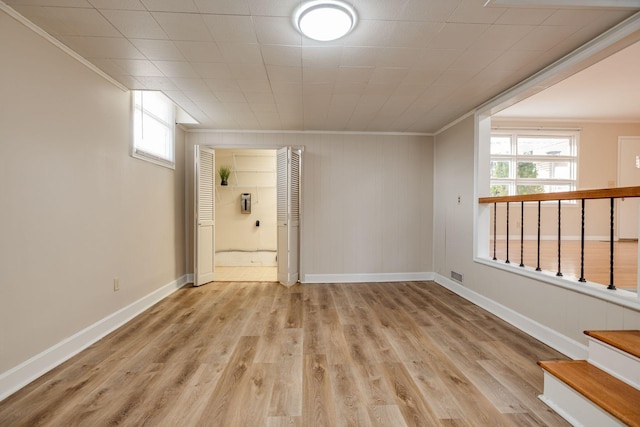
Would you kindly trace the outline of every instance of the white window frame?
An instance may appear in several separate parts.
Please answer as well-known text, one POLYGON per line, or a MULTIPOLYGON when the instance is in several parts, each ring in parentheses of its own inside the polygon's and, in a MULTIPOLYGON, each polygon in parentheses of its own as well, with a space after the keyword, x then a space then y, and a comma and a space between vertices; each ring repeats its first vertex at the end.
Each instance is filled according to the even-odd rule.
MULTIPOLYGON (((150 111, 144 108, 144 94, 152 91, 146 91, 133 90, 131 93, 132 115, 131 122, 132 133, 131 138, 131 156, 135 158, 143 160, 166 167, 171 169, 175 169, 175 107, 171 100, 160 92, 153 91, 156 94, 160 94, 166 101, 166 107, 170 110, 168 121, 154 114, 150 111), (156 153, 152 153, 137 145, 142 135, 136 134, 137 129, 143 134, 145 128, 136 125, 143 117, 154 120, 157 123, 166 128, 170 136, 168 151, 169 156, 161 156, 156 153), (139 105, 136 101, 136 94, 142 94, 142 101, 139 105)), ((167 143, 167 140, 159 143, 167 143)))
MULTIPOLYGON (((578 187, 579 149, 579 142, 580 132, 576 130, 554 130, 504 129, 497 128, 491 130, 491 137, 498 136, 509 137, 511 142, 511 154, 490 154, 490 160, 492 164, 494 161, 509 162, 509 178, 497 178, 489 177, 489 186, 496 185, 507 185, 509 189, 509 196, 517 195, 517 185, 569 185, 568 191, 575 191, 578 187), (572 166, 572 179, 563 179, 517 178, 517 169, 518 161, 524 160, 531 161, 568 161, 572 166), (552 137, 569 138, 572 146, 572 155, 518 155, 518 138, 527 137, 546 137, 552 137)), ((575 201, 564 201, 567 203, 575 204, 575 201)))

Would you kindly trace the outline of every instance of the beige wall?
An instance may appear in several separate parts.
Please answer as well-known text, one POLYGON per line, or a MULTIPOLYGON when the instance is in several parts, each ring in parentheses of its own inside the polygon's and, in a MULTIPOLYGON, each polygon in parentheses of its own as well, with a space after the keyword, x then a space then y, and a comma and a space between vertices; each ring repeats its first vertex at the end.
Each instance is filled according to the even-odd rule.
MULTIPOLYGON (((277 250, 276 197, 276 150, 243 150, 217 149, 215 153, 216 170, 223 165, 229 167, 233 170, 227 186, 221 186, 219 176, 216 177, 216 195, 215 218, 216 227, 215 240, 215 253, 233 251, 273 251, 277 250), (251 213, 246 214, 241 213, 240 204, 241 193, 251 193, 251 213), (255 226, 256 221, 260 221, 260 227, 255 226)), ((231 260, 236 259, 216 256, 216 265, 229 265, 222 260, 231 260)))
POLYGON ((185 274, 184 181, 184 132, 178 131, 177 166, 175 171, 129 157, 130 119, 130 95, 114 86, 4 13, 0 11, 0 112, 0 191, 2 208, 0 212, 0 374, 185 274), (119 277, 121 290, 114 293, 112 280, 119 277))
MULTIPOLYGON (((301 266, 303 273, 321 275, 432 272, 433 158, 432 137, 420 136, 293 133, 235 133, 193 132, 187 134, 187 156, 192 159, 194 144, 228 148, 276 148, 288 145, 304 147, 303 161, 302 230, 301 266)), ((193 229, 193 201, 189 201, 189 230, 193 229)), ((193 173, 191 169, 187 171, 188 185, 192 186, 193 173)))
MULTIPOLYGON (((578 189, 587 189, 606 188, 617 184, 618 137, 640 135, 640 123, 559 122, 523 121, 507 121, 494 119, 491 126, 558 128, 581 128, 579 146, 578 189)), ((597 240, 609 237, 609 205, 607 201, 586 201, 586 218, 585 233, 588 238, 597 240)), ((581 211, 579 203, 571 205, 565 204, 562 209, 562 234, 567 238, 576 238, 580 236, 581 211)), ((557 235, 557 204, 543 204, 541 216, 541 235, 553 238, 557 235)), ((537 232, 537 204, 525 204, 524 236, 535 236, 537 232)), ((519 203, 510 208, 510 237, 519 239, 521 227, 519 203)), ((498 236, 506 234, 506 217, 504 205, 500 205, 497 214, 498 228, 497 232, 498 236)))
POLYGON ((585 345, 587 341, 582 331, 586 329, 640 329, 640 312, 636 310, 561 287, 525 277, 475 262, 473 257, 474 185, 474 118, 470 117, 435 137, 435 162, 436 166, 434 203, 435 209, 434 270, 446 278, 450 277, 450 270, 464 274, 464 288, 500 305, 508 311, 514 311, 548 328, 549 335, 558 334, 585 345), (456 195, 461 195, 463 203, 457 204, 456 195))

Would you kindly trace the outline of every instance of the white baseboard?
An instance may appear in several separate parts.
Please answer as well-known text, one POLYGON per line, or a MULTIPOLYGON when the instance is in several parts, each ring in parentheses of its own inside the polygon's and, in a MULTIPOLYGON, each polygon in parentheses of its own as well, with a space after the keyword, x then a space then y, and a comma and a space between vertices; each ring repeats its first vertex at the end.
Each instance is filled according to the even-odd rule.
POLYGON ((382 273, 360 274, 305 274, 300 283, 350 283, 373 282, 390 282, 413 281, 430 281, 434 280, 434 273, 430 272, 409 272, 405 273, 382 273))
POLYGON ((435 282, 488 311, 512 325, 572 359, 586 359, 588 355, 588 350, 586 346, 563 335, 531 319, 476 292, 465 287, 458 283, 439 274, 435 274, 435 282))
POLYGON ((177 279, 142 298, 87 327, 74 335, 56 344, 6 372, 0 374, 0 401, 62 363, 126 323, 148 308, 155 304, 186 284, 191 282, 188 274, 177 279))

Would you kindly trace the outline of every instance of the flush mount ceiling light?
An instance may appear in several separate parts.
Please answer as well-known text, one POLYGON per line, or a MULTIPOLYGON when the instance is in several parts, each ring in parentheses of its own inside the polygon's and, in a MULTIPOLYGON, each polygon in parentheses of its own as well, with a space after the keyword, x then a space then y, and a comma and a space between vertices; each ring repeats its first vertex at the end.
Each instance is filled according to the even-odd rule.
POLYGON ((302 4, 296 11, 294 15, 294 23, 296 27, 301 33, 310 38, 319 41, 330 41, 338 39, 349 33, 354 27, 356 23, 356 17, 355 10, 349 5, 340 1, 324 0, 312 1, 302 4))

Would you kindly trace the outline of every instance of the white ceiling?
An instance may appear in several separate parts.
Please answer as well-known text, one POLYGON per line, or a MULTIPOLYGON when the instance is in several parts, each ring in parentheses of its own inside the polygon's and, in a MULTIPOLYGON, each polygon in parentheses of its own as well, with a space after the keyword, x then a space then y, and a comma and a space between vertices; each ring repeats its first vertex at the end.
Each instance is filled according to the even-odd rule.
POLYGON ((526 119, 564 121, 571 120, 629 122, 640 122, 640 43, 635 43, 582 71, 529 98, 498 113, 495 117, 511 119, 526 119))
POLYGON ((306 39, 295 30, 290 16, 302 0, 4 0, 8 5, 130 89, 160 89, 201 123, 196 127, 226 129, 434 132, 489 99, 546 66, 633 14, 638 9, 620 8, 499 7, 493 4, 483 8, 484 0, 349 0, 359 15, 358 25, 348 36, 335 42, 321 43, 306 39))

